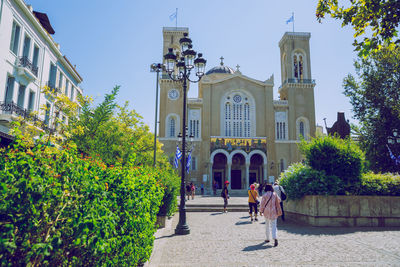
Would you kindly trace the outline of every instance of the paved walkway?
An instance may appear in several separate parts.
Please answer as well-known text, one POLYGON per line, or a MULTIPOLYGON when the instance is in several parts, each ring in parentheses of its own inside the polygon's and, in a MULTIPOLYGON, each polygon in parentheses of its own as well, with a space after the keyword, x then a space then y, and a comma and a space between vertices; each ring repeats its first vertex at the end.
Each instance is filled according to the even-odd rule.
MULTIPOLYGON (((153 253, 149 262, 144 266, 188 266, 192 267, 203 266, 400 266, 400 228, 341 228, 313 227, 278 221, 278 231, 279 247, 264 243, 265 235, 265 226, 263 218, 258 222, 251 223, 248 214, 244 212, 187 212, 187 221, 192 233, 182 236, 173 234, 179 218, 178 212, 172 219, 167 221, 166 228, 157 231, 153 253)), ((221 198, 200 197, 191 202, 220 203, 221 198)), ((231 202, 240 203, 248 200, 245 198, 231 198, 231 202)))

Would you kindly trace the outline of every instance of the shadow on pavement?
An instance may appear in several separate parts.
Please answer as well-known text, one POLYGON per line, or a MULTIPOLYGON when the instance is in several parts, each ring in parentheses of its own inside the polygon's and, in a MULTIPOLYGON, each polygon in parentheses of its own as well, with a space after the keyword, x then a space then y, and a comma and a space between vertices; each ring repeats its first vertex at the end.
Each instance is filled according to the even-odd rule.
POLYGON ((170 238, 176 236, 175 234, 170 234, 172 235, 162 236, 155 238, 157 241, 157 239, 170 238))
POLYGON ((249 216, 242 216, 244 217, 240 217, 240 219, 247 219, 251 217, 249 216))
POLYGON ((212 216, 224 214, 224 212, 217 212, 209 214, 212 215, 212 216))
POLYGON ((265 242, 262 242, 262 243, 255 245, 245 247, 242 251, 249 251, 262 250, 272 248, 272 246, 267 246, 265 242))
POLYGON ((235 225, 241 225, 252 224, 252 222, 250 221, 238 221, 240 222, 236 222, 235 225))

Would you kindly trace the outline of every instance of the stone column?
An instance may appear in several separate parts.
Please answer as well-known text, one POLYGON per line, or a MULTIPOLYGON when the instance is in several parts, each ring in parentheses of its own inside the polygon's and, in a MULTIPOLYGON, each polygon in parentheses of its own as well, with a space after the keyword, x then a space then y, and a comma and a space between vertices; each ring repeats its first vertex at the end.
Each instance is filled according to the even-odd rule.
POLYGON ((246 163, 246 181, 245 185, 246 185, 245 189, 247 190, 249 186, 249 169, 250 163, 246 163))
POLYGON ((231 167, 232 163, 228 163, 228 167, 227 178, 229 182, 228 190, 232 189, 231 188, 231 167))
POLYGON ((266 163, 264 164, 263 165, 263 182, 267 181, 267 170, 268 164, 266 163))
POLYGON ((213 187, 212 189, 213 183, 213 177, 212 168, 213 164, 211 161, 209 164, 209 174, 210 186, 209 188, 211 193, 210 193, 212 196, 213 192, 213 187))

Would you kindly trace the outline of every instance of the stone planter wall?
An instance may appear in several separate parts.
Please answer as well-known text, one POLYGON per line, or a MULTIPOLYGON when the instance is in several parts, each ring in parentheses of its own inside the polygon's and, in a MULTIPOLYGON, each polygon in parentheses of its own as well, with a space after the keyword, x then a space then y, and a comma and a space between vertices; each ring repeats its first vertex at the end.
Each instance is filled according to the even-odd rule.
POLYGON ((290 200, 284 202, 285 216, 290 220, 300 221, 313 226, 400 226, 400 197, 384 196, 306 196, 298 200, 290 200))

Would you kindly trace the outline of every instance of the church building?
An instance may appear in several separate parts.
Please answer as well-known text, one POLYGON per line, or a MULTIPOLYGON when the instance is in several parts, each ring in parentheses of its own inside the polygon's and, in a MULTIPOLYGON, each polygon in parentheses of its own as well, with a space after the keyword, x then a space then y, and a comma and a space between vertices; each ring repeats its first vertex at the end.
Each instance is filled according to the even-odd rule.
MULTIPOLYGON (((302 160, 302 156, 298 148, 298 144, 302 138, 308 139, 316 135, 314 93, 315 81, 312 80, 309 48, 310 33, 296 32, 286 32, 279 42, 281 69, 281 78, 278 96, 274 99, 273 91, 274 79, 273 74, 264 81, 254 79, 241 73, 239 69, 235 70, 224 64, 222 56, 220 65, 209 69, 199 82, 197 98, 187 98, 187 117, 188 135, 193 136, 190 169, 186 181, 195 183, 198 187, 203 183, 206 191, 211 192, 214 180, 221 189, 225 180, 229 181, 231 192, 243 192, 254 182, 262 183, 266 181, 273 182, 291 164, 302 160)), ((159 141, 163 143, 163 150, 173 161, 178 143, 178 134, 182 132, 183 91, 182 83, 171 80, 166 72, 162 74, 160 81, 159 141)), ((180 51, 179 41, 189 28, 177 28, 163 28, 163 55, 167 53, 169 48, 180 51)))

